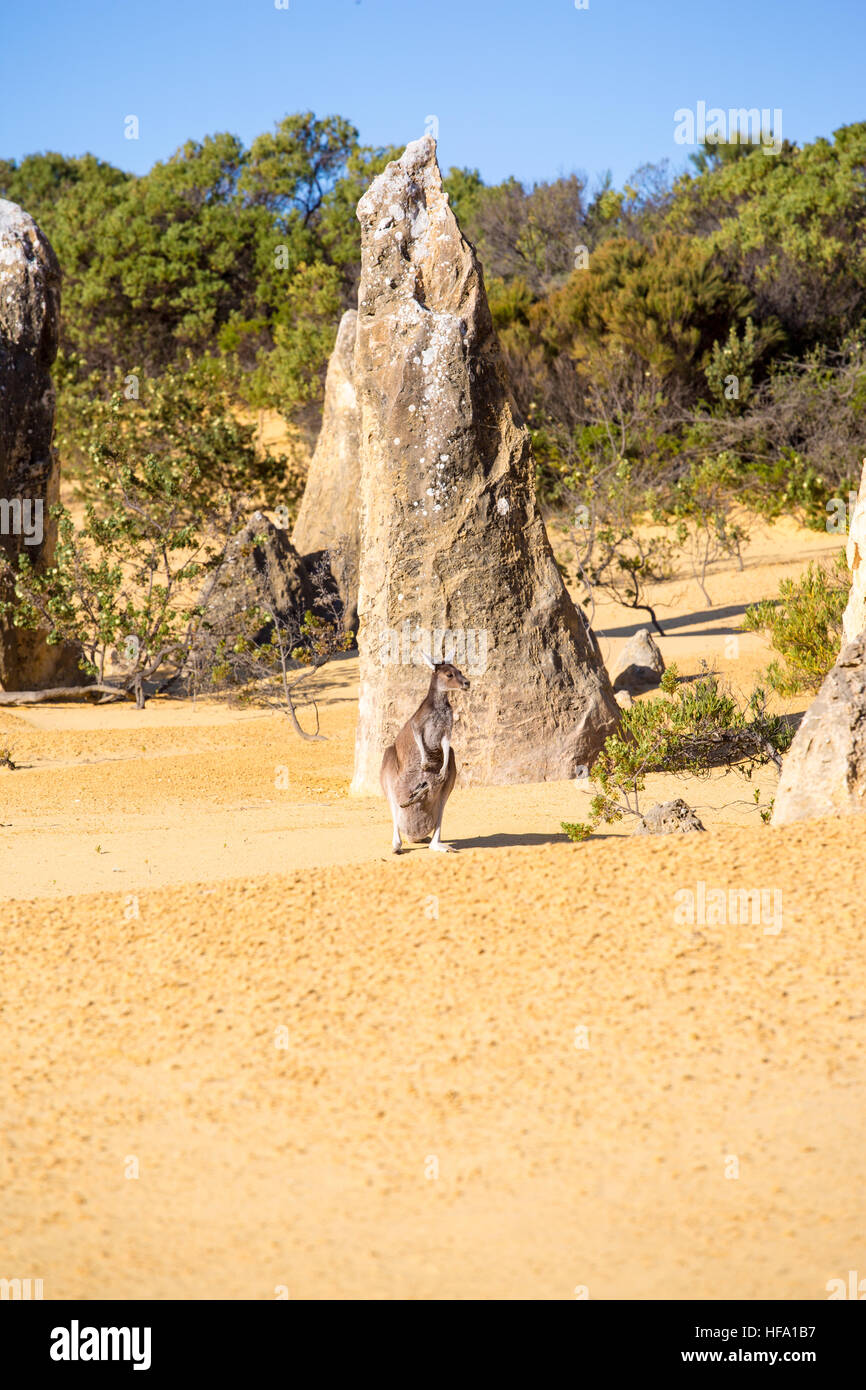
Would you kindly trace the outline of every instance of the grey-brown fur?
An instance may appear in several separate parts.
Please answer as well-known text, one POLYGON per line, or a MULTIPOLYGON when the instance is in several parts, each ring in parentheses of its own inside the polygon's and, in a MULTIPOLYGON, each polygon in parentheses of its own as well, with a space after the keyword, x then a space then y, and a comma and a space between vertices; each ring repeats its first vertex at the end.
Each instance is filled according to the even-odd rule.
POLYGON ((469 689, 469 680, 450 662, 441 662, 434 666, 427 694, 422 703, 385 751, 380 772, 380 781, 392 812, 393 830, 392 848, 395 853, 401 853, 403 835, 413 844, 431 838, 430 850, 452 851, 453 847, 440 842, 442 816, 456 779, 456 760, 451 744, 453 713, 447 691, 469 689))

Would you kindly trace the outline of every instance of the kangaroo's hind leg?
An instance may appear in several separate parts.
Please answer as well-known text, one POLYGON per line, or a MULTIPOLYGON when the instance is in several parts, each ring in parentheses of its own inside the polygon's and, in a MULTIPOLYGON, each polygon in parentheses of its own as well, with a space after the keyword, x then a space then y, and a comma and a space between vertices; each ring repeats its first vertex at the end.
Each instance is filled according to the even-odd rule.
POLYGON ((445 807, 455 783, 456 779, 456 762, 453 750, 449 749, 448 760, 448 773, 440 791, 435 823, 435 830, 429 846, 430 851, 449 852, 457 852, 455 846, 441 842, 441 825, 445 807))

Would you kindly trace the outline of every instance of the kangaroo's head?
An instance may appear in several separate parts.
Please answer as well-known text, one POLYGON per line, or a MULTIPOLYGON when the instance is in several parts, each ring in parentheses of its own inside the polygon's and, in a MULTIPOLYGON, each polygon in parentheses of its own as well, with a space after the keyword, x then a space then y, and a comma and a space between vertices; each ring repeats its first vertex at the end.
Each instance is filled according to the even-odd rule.
POLYGON ((456 666, 449 662, 436 663, 434 670, 434 679, 439 690, 466 690, 470 688, 470 682, 456 666))

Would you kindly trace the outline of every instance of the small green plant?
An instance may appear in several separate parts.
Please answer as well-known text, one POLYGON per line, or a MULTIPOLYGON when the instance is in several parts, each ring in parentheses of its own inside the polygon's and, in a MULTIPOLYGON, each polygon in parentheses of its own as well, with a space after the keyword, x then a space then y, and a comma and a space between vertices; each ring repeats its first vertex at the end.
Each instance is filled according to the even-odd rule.
POLYGON ((736 323, 731 324, 727 340, 724 344, 715 342, 704 370, 710 390, 722 409, 734 412, 742 409, 752 390, 754 371, 764 345, 750 315, 745 322, 741 336, 736 323))
POLYGON ((755 804, 759 809, 761 819, 764 824, 769 824, 772 816, 775 798, 771 798, 765 805, 761 803, 759 788, 755 788, 753 794, 753 799, 755 804))
POLYGON ((576 843, 582 842, 590 837, 594 832, 595 826, 592 824, 581 822, 572 823, 562 822, 561 827, 572 841, 576 843))
POLYGON ((783 718, 767 713, 765 692, 757 688, 743 709, 714 672, 706 671, 693 683, 676 685, 676 669, 671 666, 666 674, 672 695, 639 702, 623 711, 619 732, 608 738, 589 776, 598 788, 590 803, 590 822, 562 823, 563 830, 575 843, 585 840, 603 823, 616 823, 626 815, 641 816, 640 797, 650 773, 665 773, 682 776, 707 776, 715 767, 734 767, 747 778, 756 767, 772 762, 778 767, 793 735, 783 718))
POLYGON ((660 681, 660 687, 663 693, 667 695, 672 695, 676 689, 679 679, 679 673, 676 663, 671 663, 666 669, 663 674, 660 681))
POLYGON ((595 544, 591 559, 584 563, 578 554, 576 562, 579 573, 589 592, 590 598, 583 600, 588 607, 592 593, 597 590, 627 608, 648 613, 653 626, 660 635, 665 636, 649 597, 649 586, 671 578, 673 574, 673 546, 669 538, 642 534, 635 526, 625 524, 601 524, 594 535, 595 544))
MULTIPOLYGON (((674 577, 675 544, 667 535, 651 533, 642 523, 648 518, 660 526, 664 519, 652 486, 619 450, 609 427, 600 425, 581 431, 567 443, 572 455, 570 461, 559 459, 557 503, 563 510, 567 533, 573 549, 573 563, 585 593, 581 601, 589 611, 589 624, 594 622, 596 593, 602 594, 625 607, 647 613, 657 633, 664 635, 651 600, 652 586, 674 577)), ((625 448, 624 437, 618 442, 625 448)))
POLYGON ((768 630, 772 648, 780 654, 781 661, 772 661, 766 672, 767 683, 782 696, 791 696, 803 691, 816 691, 837 659, 842 637, 842 618, 849 591, 849 578, 844 552, 831 564, 811 562, 801 578, 782 580, 777 600, 764 600, 747 608, 743 623, 743 631, 768 630))

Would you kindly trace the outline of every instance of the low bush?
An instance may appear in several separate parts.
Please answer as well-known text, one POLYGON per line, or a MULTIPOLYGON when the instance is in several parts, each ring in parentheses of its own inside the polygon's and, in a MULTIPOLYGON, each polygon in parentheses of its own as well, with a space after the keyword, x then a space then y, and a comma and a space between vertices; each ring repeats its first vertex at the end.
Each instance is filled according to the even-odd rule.
POLYGON ((815 692, 838 657, 842 638, 842 617, 847 601, 850 583, 844 552, 832 564, 811 562, 801 578, 782 580, 777 600, 765 600, 747 608, 742 630, 765 630, 769 632, 772 648, 780 654, 781 661, 772 661, 765 675, 769 685, 782 696, 790 696, 803 691, 815 692))
POLYGON ((641 816, 640 796, 650 773, 666 773, 680 776, 703 777, 719 766, 735 768, 748 778, 755 768, 771 762, 778 766, 794 735, 785 720, 768 712, 764 691, 756 689, 743 709, 714 672, 706 671, 694 682, 677 684, 677 668, 670 665, 662 680, 662 697, 638 702, 623 712, 619 731, 608 738, 589 775, 598 790, 590 804, 590 821, 562 824, 562 829, 576 843, 591 837, 601 823, 619 822, 626 815, 641 816))

